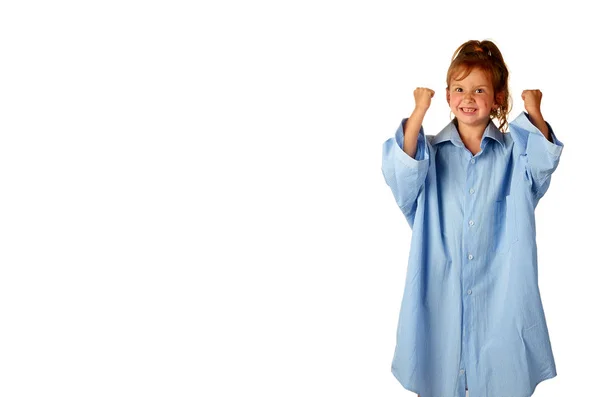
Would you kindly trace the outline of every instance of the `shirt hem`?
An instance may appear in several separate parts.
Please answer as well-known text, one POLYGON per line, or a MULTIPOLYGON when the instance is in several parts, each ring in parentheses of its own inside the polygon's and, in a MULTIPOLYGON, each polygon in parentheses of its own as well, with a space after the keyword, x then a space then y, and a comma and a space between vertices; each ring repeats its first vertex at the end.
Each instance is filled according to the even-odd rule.
MULTIPOLYGON (((537 380, 531 391, 528 395, 522 397, 532 397, 538 385, 544 381, 551 379, 557 376, 557 371, 554 369, 548 373, 537 380)), ((393 366, 391 371, 393 375, 397 380, 406 390, 410 391, 419 395, 421 394, 417 389, 402 380, 399 374, 395 370, 393 366)))
POLYGON ((542 382, 553 378, 557 376, 557 371, 553 368, 551 371, 537 380, 532 389, 530 394, 523 397, 531 397, 534 393, 538 385, 542 382))
POLYGON ((395 371, 394 367, 393 366, 391 371, 393 375, 402 386, 407 390, 417 394, 419 395, 422 394, 413 387, 413 386, 406 383, 402 380, 399 374, 395 371))

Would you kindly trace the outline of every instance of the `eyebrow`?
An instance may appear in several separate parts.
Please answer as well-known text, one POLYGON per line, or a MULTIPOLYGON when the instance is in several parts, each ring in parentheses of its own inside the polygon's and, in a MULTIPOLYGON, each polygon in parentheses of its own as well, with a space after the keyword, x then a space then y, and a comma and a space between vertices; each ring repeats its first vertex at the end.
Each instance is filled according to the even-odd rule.
MULTIPOLYGON (((488 88, 491 86, 484 84, 482 85, 478 85, 473 87, 476 88, 484 87, 488 88)), ((463 86, 459 83, 452 83, 449 85, 454 86, 458 86, 462 87, 463 86)))

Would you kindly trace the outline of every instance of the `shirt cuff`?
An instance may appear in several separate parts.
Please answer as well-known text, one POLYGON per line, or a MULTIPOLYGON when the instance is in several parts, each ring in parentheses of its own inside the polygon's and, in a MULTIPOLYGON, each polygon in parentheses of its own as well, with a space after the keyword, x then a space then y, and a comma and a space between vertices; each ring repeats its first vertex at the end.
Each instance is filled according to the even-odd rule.
POLYGON ((426 138, 422 125, 419 130, 417 141, 417 148, 414 159, 404 151, 404 128, 408 118, 404 118, 397 130, 395 136, 395 140, 398 146, 401 150, 399 152, 398 157, 407 167, 415 168, 419 166, 419 164, 429 160, 429 155, 426 143, 426 138))
MULTIPOLYGON (((547 152, 556 157, 560 156, 564 145, 556 136, 550 124, 545 121, 549 131, 549 135, 552 140, 552 142, 546 138, 542 132, 532 123, 527 113, 523 111, 519 115, 511 124, 512 124, 521 129, 527 131, 531 134, 538 135, 543 138, 543 145, 547 152)), ((525 139, 525 144, 527 143, 527 139, 525 139)))

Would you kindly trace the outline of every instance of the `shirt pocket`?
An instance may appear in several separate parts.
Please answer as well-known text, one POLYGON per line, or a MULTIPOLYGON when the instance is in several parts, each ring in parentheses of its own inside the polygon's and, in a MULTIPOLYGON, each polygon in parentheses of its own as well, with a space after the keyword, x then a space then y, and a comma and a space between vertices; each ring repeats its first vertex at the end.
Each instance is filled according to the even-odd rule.
POLYGON ((494 232, 492 246, 493 244, 493 251, 500 254, 507 253, 518 239, 515 204, 511 196, 507 195, 495 201, 494 216, 494 232))

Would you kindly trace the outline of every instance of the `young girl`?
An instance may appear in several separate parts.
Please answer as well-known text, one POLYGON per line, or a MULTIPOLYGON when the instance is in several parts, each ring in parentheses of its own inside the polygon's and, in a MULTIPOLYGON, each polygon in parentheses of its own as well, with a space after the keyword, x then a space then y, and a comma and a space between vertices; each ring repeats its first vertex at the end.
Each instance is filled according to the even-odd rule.
POLYGON ((423 397, 465 397, 467 388, 471 397, 530 397, 541 381, 555 377, 557 373, 538 286, 537 255, 534 209, 549 187, 551 175, 558 165, 563 146, 543 117, 540 108, 542 93, 538 90, 524 90, 521 96, 525 108, 507 128, 507 116, 510 110, 509 73, 498 47, 489 41, 467 41, 456 50, 447 73, 446 99, 455 118, 437 135, 425 135, 421 125, 435 92, 424 87, 414 90, 415 108, 410 117, 403 120, 395 135, 383 144, 382 171, 398 205, 412 230, 409 260, 397 332, 397 339, 391 372, 405 388, 423 397))

